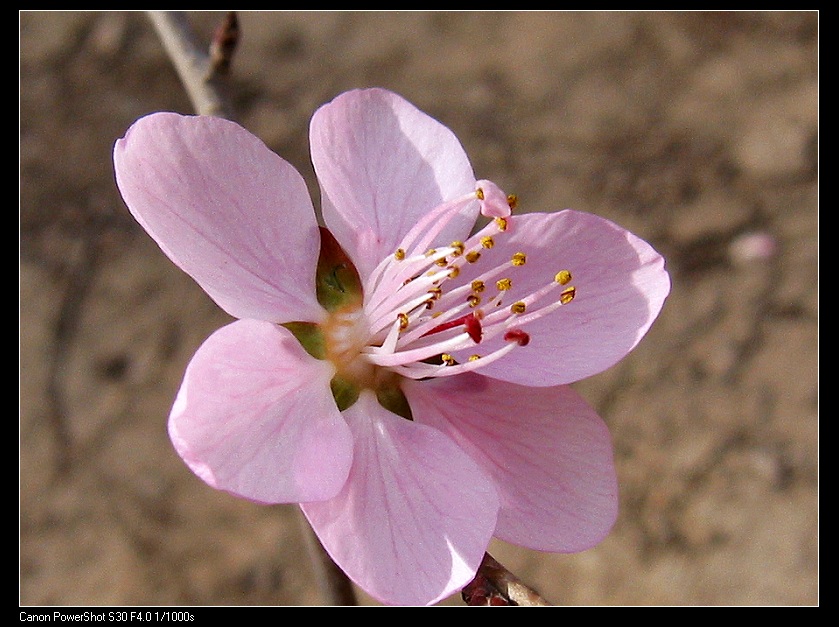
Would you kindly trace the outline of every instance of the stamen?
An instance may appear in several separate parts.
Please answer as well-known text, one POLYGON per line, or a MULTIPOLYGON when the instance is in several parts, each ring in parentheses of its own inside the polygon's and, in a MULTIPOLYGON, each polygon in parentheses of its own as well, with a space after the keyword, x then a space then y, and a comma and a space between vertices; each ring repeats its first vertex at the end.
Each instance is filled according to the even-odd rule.
POLYGON ((515 314, 523 314, 526 309, 526 304, 522 301, 518 301, 510 307, 510 311, 515 314))
POLYGON ((403 313, 400 313, 396 316, 399 322, 399 326, 400 330, 404 330, 408 327, 409 323, 409 318, 407 314, 403 313))
POLYGON ((516 252, 511 259, 511 263, 515 266, 520 266, 525 265, 526 261, 526 254, 522 252, 516 252))
POLYGON ((479 180, 477 184, 476 196, 481 203, 481 214, 487 217, 505 217, 509 216, 511 208, 509 201, 509 197, 501 190, 499 186, 487 180, 479 180))
POLYGON ((572 276, 569 270, 562 270, 555 275, 555 281, 561 285, 565 285, 572 280, 572 276))

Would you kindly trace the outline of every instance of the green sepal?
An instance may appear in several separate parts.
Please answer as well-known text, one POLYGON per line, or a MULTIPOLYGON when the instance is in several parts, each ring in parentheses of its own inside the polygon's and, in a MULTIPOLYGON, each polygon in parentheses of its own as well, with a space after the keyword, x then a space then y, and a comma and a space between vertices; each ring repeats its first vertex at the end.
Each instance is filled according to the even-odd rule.
POLYGON ((360 306, 362 299, 362 284, 356 268, 348 256, 328 229, 320 226, 321 244, 316 273, 316 294, 318 302, 328 311, 334 311, 349 305, 354 306, 360 306))
POLYGON ((310 355, 316 359, 323 360, 326 358, 326 352, 325 339, 320 326, 314 323, 306 322, 291 322, 280 325, 290 331, 308 353, 310 355))
POLYGON ((333 397, 339 410, 343 411, 349 408, 357 401, 360 394, 359 387, 336 375, 331 381, 330 385, 333 397))
POLYGON ((408 420, 413 420, 411 409, 406 397, 399 386, 393 385, 380 385, 376 390, 377 399, 380 405, 392 412, 408 420))

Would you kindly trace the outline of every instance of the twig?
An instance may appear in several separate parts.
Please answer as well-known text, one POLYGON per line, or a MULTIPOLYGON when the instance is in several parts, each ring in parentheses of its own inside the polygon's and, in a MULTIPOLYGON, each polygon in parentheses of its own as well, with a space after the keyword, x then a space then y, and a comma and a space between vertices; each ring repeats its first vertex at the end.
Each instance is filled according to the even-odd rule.
POLYGON ((210 64, 212 73, 218 75, 223 75, 228 73, 239 38, 239 30, 237 14, 234 12, 228 12, 223 20, 216 30, 210 45, 210 64))
POLYGON ((461 595, 465 603, 470 606, 547 606, 551 605, 536 592, 525 584, 491 556, 486 553, 473 581, 462 590, 461 595))
POLYGON ((148 11, 148 16, 157 31, 166 50, 197 113, 232 119, 232 111, 224 92, 221 77, 229 66, 238 36, 238 24, 236 18, 228 14, 215 36, 212 47, 212 56, 200 46, 184 13, 176 11, 148 11))

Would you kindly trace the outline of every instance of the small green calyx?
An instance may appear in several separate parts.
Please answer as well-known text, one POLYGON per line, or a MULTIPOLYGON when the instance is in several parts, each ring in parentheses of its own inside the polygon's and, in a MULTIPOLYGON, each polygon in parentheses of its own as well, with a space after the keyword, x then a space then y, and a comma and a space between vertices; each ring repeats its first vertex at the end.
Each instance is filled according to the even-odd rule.
POLYGON ((316 294, 318 302, 329 312, 349 306, 358 306, 362 300, 362 284, 355 266, 327 228, 320 227, 321 242, 320 253, 316 271, 316 294))
POLYGON ((316 359, 322 360, 326 359, 326 346, 324 334, 320 326, 314 323, 306 322, 290 322, 281 325, 292 333, 306 351, 310 355, 316 359))
POLYGON ((344 411, 353 405, 358 399, 361 389, 355 384, 337 375, 329 382, 333 397, 339 410, 344 411))
POLYGON ((397 415, 409 420, 413 420, 412 413, 406 397, 398 385, 380 385, 376 390, 377 399, 380 405, 397 415))

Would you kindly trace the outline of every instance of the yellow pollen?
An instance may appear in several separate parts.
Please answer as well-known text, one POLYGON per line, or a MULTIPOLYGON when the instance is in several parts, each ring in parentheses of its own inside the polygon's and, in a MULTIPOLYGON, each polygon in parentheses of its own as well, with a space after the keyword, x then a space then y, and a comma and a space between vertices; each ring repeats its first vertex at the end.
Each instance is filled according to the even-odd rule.
POLYGON ((565 285, 571 281, 572 277, 571 273, 567 270, 562 270, 555 275, 555 281, 561 285, 565 285))
POLYGON ((442 293, 442 289, 438 287, 436 287, 429 290, 428 289, 428 293, 431 295, 432 299, 437 300, 441 297, 442 293))
POLYGON ((396 316, 399 322, 399 326, 400 330, 404 330, 408 327, 409 323, 409 319, 406 313, 400 313, 396 316))
POLYGON ((484 195, 483 189, 479 187, 479 188, 476 189, 476 198, 479 200, 484 200, 485 196, 484 195))
POLYGON ((455 278, 459 275, 460 271, 459 267, 451 267, 448 276, 450 278, 455 278))
POLYGON ((480 303, 481 302, 481 298, 474 294, 472 294, 467 297, 467 301, 470 307, 473 308, 477 307, 480 303))
POLYGON ((508 278, 504 278, 496 281, 496 286, 499 291, 506 291, 512 288, 512 280, 508 278))
POLYGON ((525 265, 526 261, 526 254, 522 252, 517 252, 512 256, 511 261, 512 265, 516 266, 520 266, 525 265))
POLYGON ((446 353, 442 353, 444 354, 441 354, 441 358, 444 364, 448 366, 454 365, 457 363, 456 362, 452 355, 446 353))
POLYGON ((461 241, 455 241, 451 243, 451 247, 455 249, 451 256, 459 256, 463 254, 465 247, 464 243, 461 241))
POLYGON ((487 249, 491 249, 494 245, 494 241, 492 237, 490 236, 485 236, 481 238, 481 244, 483 248, 487 249))
POLYGON ((443 313, 442 311, 438 311, 433 314, 432 313, 432 318, 436 318, 440 317, 443 313))
POLYGON ((406 253, 404 249, 400 248, 395 251, 394 256, 396 260, 400 261, 405 259, 406 255, 406 253))
POLYGON ((560 302, 564 305, 570 303, 574 299, 576 291, 575 287, 572 286, 567 288, 561 292, 560 297, 560 302))
POLYGON ((471 251, 466 254, 465 258, 469 263, 473 263, 477 262, 480 257, 480 252, 476 251, 471 251))
POLYGON ((425 256, 428 257, 432 256, 432 255, 436 254, 436 249, 430 249, 426 251, 425 256))
POLYGON ((515 314, 523 314, 526 309, 526 304, 522 301, 518 301, 510 307, 510 311, 515 314))
POLYGON ((479 293, 483 292, 485 289, 485 285, 483 281, 479 280, 474 280, 471 284, 471 288, 474 292, 479 293))
POLYGON ((445 267, 448 263, 446 259, 442 258, 435 261, 435 264, 440 267, 445 267))
POLYGON ((432 309, 434 306, 435 301, 432 299, 428 299, 430 300, 425 301, 425 305, 426 309, 432 309))
POLYGON ((507 219, 502 217, 496 217, 494 221, 497 227, 500 231, 505 231, 507 228, 508 222, 507 224, 507 219))
POLYGON ((517 206, 517 201, 518 203, 517 196, 514 194, 509 194, 507 197, 507 201, 509 206, 511 210, 514 210, 517 206))
POLYGON ((480 359, 481 356, 477 354, 472 354, 468 359, 468 361, 472 362, 477 360, 480 359))

